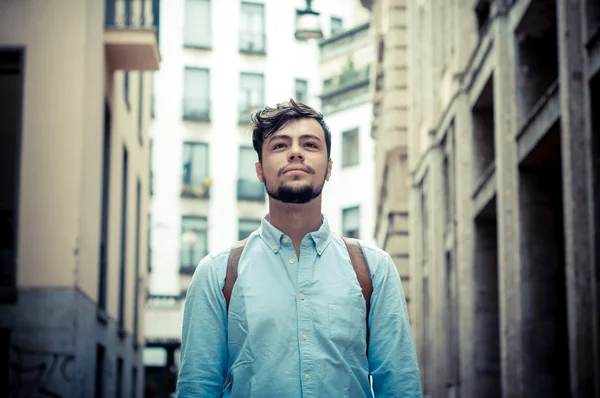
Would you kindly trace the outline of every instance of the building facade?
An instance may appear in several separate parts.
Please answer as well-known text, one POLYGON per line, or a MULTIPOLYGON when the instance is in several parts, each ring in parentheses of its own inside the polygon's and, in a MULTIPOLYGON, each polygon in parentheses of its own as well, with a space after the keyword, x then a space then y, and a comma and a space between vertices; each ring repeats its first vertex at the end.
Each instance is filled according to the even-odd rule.
POLYGON ((151 97, 151 72, 160 67, 153 15, 157 1, 65 1, 8 0, 0 2, 0 182, 3 187, 0 191, 0 330, 2 373, 0 391, 13 397, 46 395, 76 397, 142 396, 143 303, 146 278, 146 225, 149 191, 149 126, 151 97))
MULTIPOLYGON (((400 13, 396 38, 407 52, 402 65, 409 77, 403 101, 409 114, 381 114, 380 124, 393 117, 406 122, 409 180, 411 316, 426 396, 437 397, 596 397, 600 396, 599 295, 600 264, 598 257, 600 217, 599 118, 600 82, 600 9, 595 1, 488 0, 422 1, 374 1, 367 5, 378 11, 385 6, 400 13)), ((386 69, 382 91, 393 90, 386 69)), ((385 41, 383 59, 395 51, 385 41)))
MULTIPOLYGON (((294 29, 297 12, 306 8, 305 0, 286 1, 266 0, 261 2, 192 0, 173 0, 163 4, 160 13, 160 47, 163 60, 160 71, 154 77, 154 109, 151 129, 152 147, 151 259, 151 274, 146 315, 146 347, 144 358, 149 384, 155 395, 163 397, 174 391, 178 367, 183 305, 186 291, 197 264, 208 253, 225 249, 255 230, 268 210, 266 194, 255 173, 255 164, 258 159, 251 140, 250 115, 255 110, 294 98, 319 109, 321 89, 319 47, 317 41, 300 41, 295 38, 294 29)), ((338 35, 366 12, 358 7, 343 7, 345 0, 312 2, 313 8, 321 13, 322 28, 326 37, 338 35)), ((327 186, 328 195, 336 195, 327 186)), ((361 127, 355 123, 347 128, 361 127)))
POLYGON ((332 134, 332 152, 333 166, 332 177, 326 185, 323 198, 323 212, 328 218, 330 226, 344 236, 359 238, 367 243, 374 243, 373 233, 374 229, 373 215, 374 203, 373 187, 374 163, 374 145, 370 134, 372 114, 370 90, 371 77, 370 71, 373 55, 372 32, 368 13, 357 0, 353 5, 358 10, 356 24, 348 29, 343 27, 340 31, 320 42, 320 73, 322 84, 320 98, 322 111, 332 134))

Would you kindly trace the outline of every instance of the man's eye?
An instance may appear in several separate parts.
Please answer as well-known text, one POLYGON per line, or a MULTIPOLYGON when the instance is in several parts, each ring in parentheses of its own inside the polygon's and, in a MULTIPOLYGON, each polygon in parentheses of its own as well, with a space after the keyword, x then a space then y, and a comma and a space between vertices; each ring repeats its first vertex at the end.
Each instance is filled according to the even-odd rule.
POLYGON ((285 147, 285 144, 281 143, 277 144, 275 144, 272 149, 279 149, 285 147))
POLYGON ((318 147, 315 143, 309 142, 305 144, 307 145, 305 146, 308 146, 312 148, 318 148, 318 147))

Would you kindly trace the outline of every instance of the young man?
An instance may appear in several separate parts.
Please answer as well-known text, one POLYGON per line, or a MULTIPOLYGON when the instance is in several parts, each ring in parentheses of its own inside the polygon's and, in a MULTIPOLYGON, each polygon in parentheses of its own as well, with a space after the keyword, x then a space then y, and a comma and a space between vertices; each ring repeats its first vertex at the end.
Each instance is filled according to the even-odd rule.
POLYGON ((237 264, 237 278, 226 300, 226 277, 231 278, 228 262, 230 249, 209 255, 200 262, 187 293, 183 323, 181 365, 178 381, 178 398, 207 397, 327 397, 417 397, 421 397, 420 376, 401 282, 394 264, 388 254, 372 246, 362 245, 367 275, 372 291, 368 308, 349 248, 341 237, 332 231, 321 212, 322 188, 331 175, 331 134, 320 113, 305 105, 291 101, 253 114, 253 144, 258 156, 256 171, 269 196, 269 213, 247 240, 237 264))

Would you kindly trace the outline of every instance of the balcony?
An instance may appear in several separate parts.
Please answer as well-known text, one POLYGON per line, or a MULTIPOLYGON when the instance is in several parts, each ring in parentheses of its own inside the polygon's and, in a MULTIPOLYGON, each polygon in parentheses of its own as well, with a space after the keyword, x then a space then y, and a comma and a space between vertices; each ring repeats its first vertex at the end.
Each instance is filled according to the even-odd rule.
POLYGON ((264 33, 260 33, 244 31, 240 31, 240 45, 239 52, 247 54, 251 54, 266 55, 266 37, 264 33))
POLYGON ((159 0, 105 0, 105 23, 104 40, 108 65, 112 70, 133 71, 155 71, 159 69, 160 59, 158 45, 157 22, 158 18, 159 0))
POLYGON ((183 120, 202 121, 210 121, 210 100, 202 98, 183 98, 183 120))
POLYGON ((192 275, 200 261, 208 254, 206 250, 196 247, 191 247, 187 248, 180 249, 180 274, 188 275, 192 275))
POLYGON ((324 40, 319 43, 321 60, 324 60, 342 56, 357 50, 371 45, 371 39, 369 36, 370 23, 365 23, 367 24, 360 25, 346 31, 330 37, 324 40))
POLYGON ((324 81, 323 86, 323 91, 320 96, 324 113, 330 113, 363 103, 370 100, 369 88, 370 78, 370 65, 355 70, 351 63, 348 66, 340 75, 334 76, 324 81))
POLYGON ((264 202, 266 197, 265 192, 264 185, 254 180, 238 179, 237 184, 237 199, 240 200, 255 201, 259 201, 264 202))

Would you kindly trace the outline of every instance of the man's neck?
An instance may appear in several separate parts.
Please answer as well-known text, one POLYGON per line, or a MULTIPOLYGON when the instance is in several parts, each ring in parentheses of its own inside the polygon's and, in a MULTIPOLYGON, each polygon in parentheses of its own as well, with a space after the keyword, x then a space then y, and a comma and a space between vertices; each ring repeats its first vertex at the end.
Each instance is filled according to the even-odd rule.
POLYGON ((269 198, 269 220, 270 224, 291 238, 294 247, 298 256, 301 242, 306 234, 316 231, 320 228, 322 223, 321 204, 321 196, 308 203, 304 204, 292 204, 280 202, 269 198))

